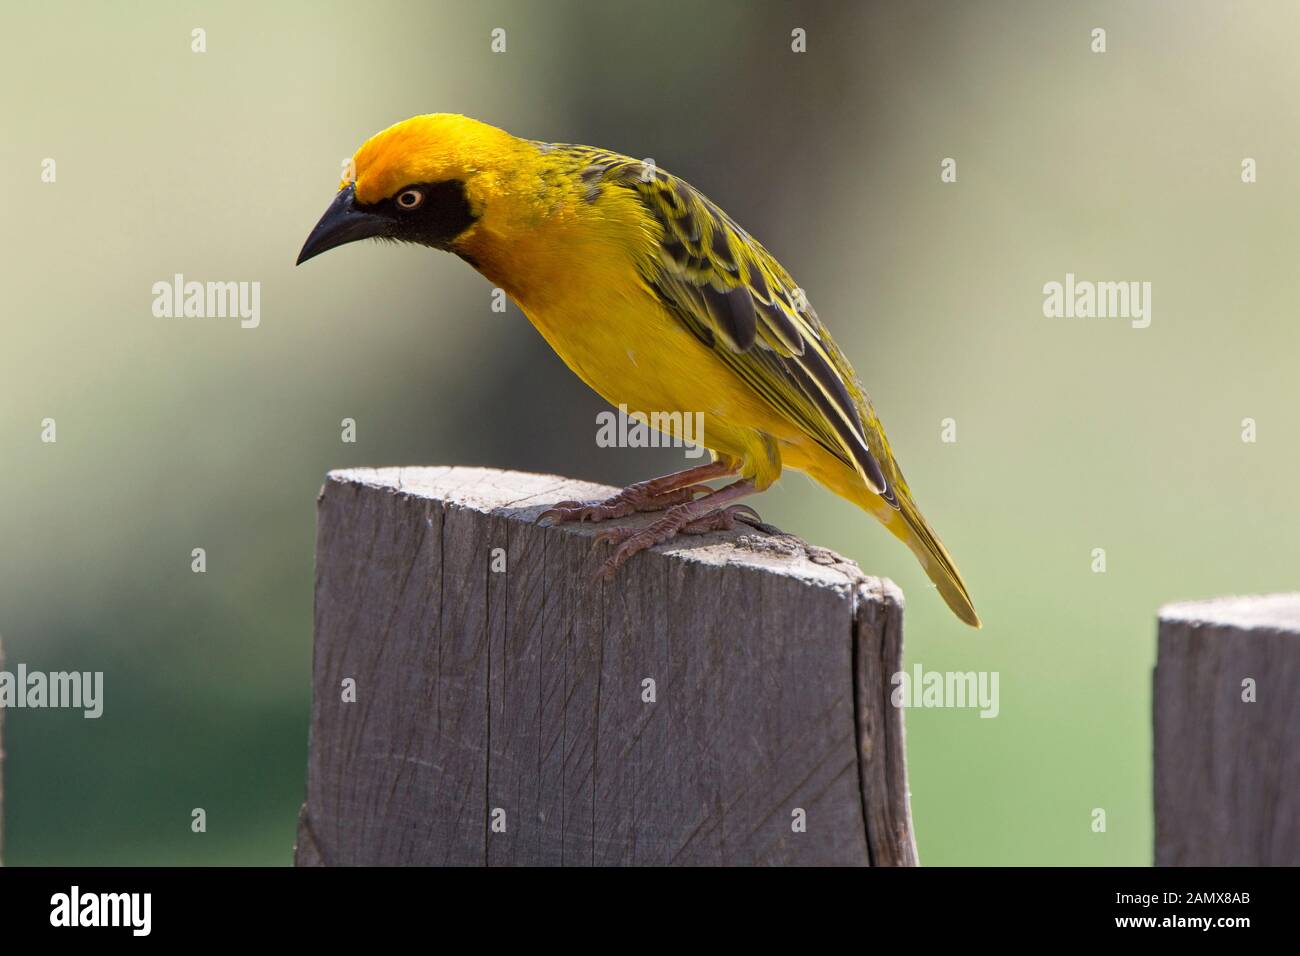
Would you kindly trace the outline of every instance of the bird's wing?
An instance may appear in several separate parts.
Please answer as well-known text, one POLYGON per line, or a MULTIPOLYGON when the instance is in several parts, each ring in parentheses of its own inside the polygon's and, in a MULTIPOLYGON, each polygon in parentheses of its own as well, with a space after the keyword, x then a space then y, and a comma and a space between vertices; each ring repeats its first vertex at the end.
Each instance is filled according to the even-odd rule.
POLYGON ((853 371, 825 329, 805 295, 777 260, 721 209, 685 181, 628 157, 587 148, 581 158, 580 177, 594 195, 607 186, 634 190, 663 232, 654 258, 642 266, 643 277, 669 311, 778 412, 859 473, 868 486, 895 507, 899 507, 879 459, 890 460, 887 446, 853 371))

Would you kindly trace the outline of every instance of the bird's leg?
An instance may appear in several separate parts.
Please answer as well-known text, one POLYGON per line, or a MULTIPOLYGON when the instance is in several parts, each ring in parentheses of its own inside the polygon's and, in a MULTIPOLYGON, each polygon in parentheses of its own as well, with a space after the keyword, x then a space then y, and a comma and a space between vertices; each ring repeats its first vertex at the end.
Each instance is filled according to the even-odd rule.
POLYGON ((657 511, 693 501, 698 494, 710 494, 714 490, 698 482, 733 475, 738 469, 737 465, 725 460, 719 460, 671 474, 633 484, 603 502, 562 501, 538 515, 537 522, 549 519, 556 523, 590 521, 597 522, 612 518, 624 517, 639 512, 657 511))
POLYGON ((662 518, 642 529, 610 528, 596 533, 596 540, 618 544, 618 550, 601 567, 599 576, 609 581, 628 559, 639 552, 672 539, 679 533, 697 534, 709 531, 733 528, 737 518, 749 522, 749 516, 758 521, 756 513, 746 505, 727 507, 727 503, 753 493, 757 490, 752 480, 746 479, 735 482, 696 500, 691 500, 671 507, 662 518))

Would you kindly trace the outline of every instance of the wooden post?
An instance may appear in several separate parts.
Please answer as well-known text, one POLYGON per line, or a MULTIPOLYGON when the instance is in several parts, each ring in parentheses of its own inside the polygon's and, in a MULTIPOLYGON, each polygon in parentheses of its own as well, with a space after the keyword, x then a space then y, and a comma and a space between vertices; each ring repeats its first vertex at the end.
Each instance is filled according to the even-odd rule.
POLYGON ((889 705, 891 675, 902 668, 902 595, 890 581, 869 578, 831 553, 750 529, 685 539, 632 559, 612 585, 592 583, 608 548, 592 544, 593 525, 538 527, 533 519, 558 499, 604 499, 615 490, 558 477, 464 467, 333 471, 318 498, 314 679, 308 782, 295 856, 297 864, 605 865, 612 864, 916 864, 906 782, 902 711, 889 705))
POLYGON ((1159 611, 1158 657, 1154 676, 1155 858, 1156 865, 1300 865, 1300 593, 1250 597, 1236 597, 1169 605, 1159 611))

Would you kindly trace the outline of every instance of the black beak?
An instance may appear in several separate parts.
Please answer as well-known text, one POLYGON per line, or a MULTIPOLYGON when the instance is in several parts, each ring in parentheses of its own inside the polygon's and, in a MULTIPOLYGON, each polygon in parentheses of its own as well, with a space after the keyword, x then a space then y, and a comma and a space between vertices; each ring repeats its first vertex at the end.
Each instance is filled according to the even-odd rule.
POLYGON ((300 264, 324 252, 341 245, 366 238, 371 238, 386 234, 393 224, 389 219, 358 208, 355 202, 354 185, 349 185, 340 191, 308 237, 295 263, 300 264))

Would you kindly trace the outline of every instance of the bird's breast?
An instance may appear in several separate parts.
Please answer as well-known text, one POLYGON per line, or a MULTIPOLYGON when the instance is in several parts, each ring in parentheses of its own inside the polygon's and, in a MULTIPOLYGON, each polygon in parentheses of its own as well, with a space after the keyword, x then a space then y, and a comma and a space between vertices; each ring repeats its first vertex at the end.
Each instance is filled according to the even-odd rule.
MULTIPOLYGON (((654 254, 644 228, 618 230, 606 219, 598 228, 577 219, 503 243, 484 237, 465 250, 480 272, 508 293, 556 353, 576 375, 611 404, 651 416, 657 414, 703 415, 704 445, 742 459, 758 461, 767 458, 768 436, 780 443, 802 441, 802 436, 741 380, 718 356, 670 313, 642 277, 638 256, 654 254)), ((759 476, 770 481, 779 473, 779 462, 774 471, 759 476)))

